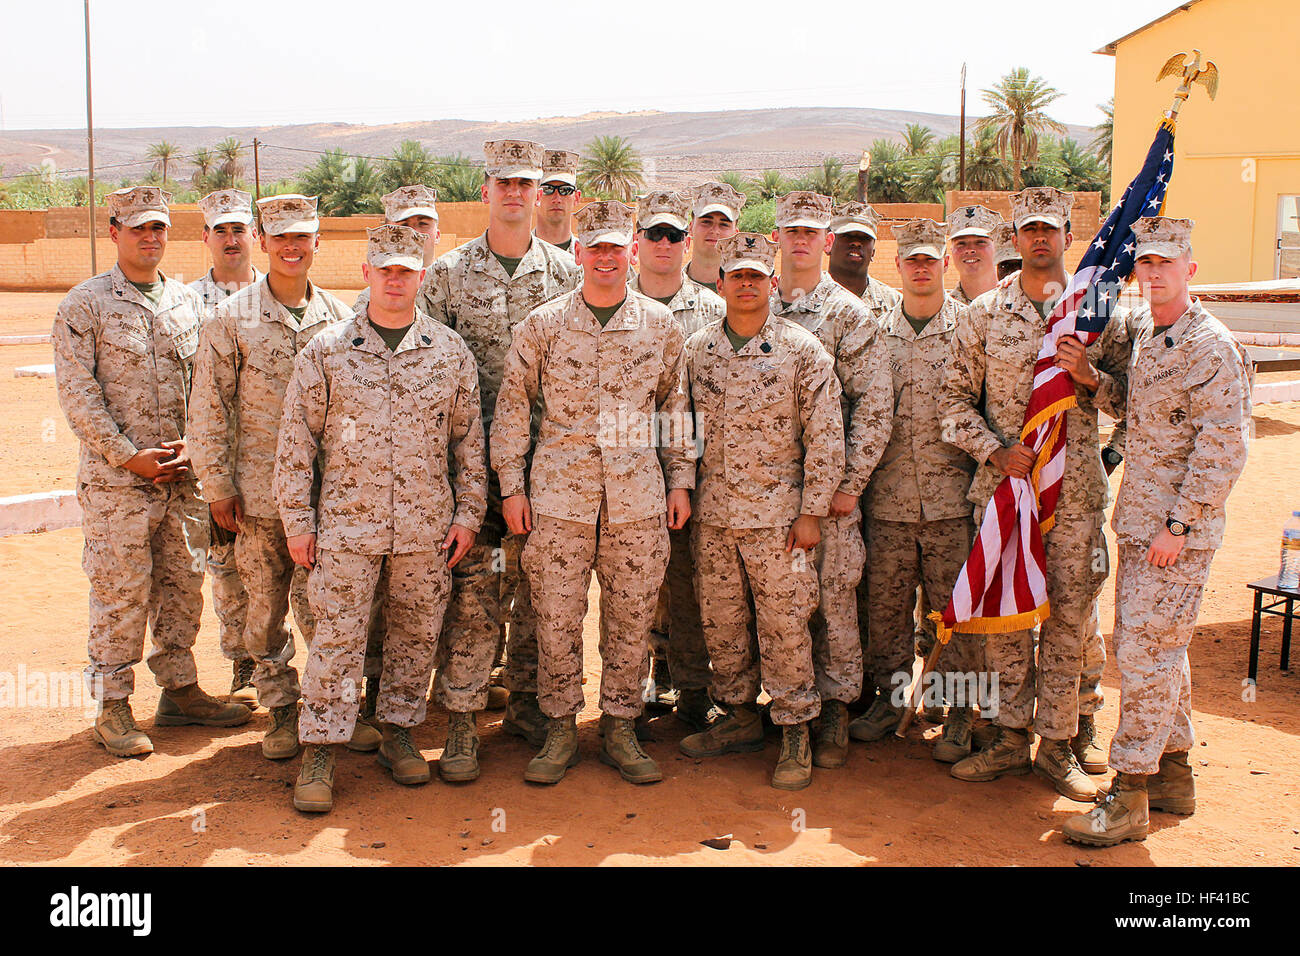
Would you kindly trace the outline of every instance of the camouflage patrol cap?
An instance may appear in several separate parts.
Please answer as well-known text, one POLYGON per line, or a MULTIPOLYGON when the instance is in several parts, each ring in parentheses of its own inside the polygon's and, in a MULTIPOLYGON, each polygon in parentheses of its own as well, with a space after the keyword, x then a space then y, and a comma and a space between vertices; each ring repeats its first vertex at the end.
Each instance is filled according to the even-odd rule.
POLYGON ((577 211, 573 217, 574 234, 581 245, 588 248, 600 243, 609 243, 626 247, 632 242, 635 229, 635 210, 619 201, 608 200, 588 203, 577 211))
POLYGON ((172 195, 156 186, 137 186, 119 189, 109 193, 106 198, 110 218, 115 219, 122 228, 131 228, 149 222, 156 221, 171 225, 168 207, 172 195))
POLYGON ((868 204, 855 201, 849 201, 834 206, 829 228, 836 235, 854 232, 865 233, 875 240, 877 237, 877 229, 880 219, 879 214, 868 204))
POLYGON ((893 227, 893 233, 897 246, 897 255, 901 260, 917 255, 925 255, 935 259, 941 259, 944 255, 947 224, 924 218, 903 221, 893 227))
POLYGON ((394 223, 388 223, 367 230, 367 261, 372 267, 381 268, 392 265, 402 266, 413 271, 421 271, 424 267, 423 255, 426 237, 412 228, 394 223))
POLYGON ((665 190, 655 190, 639 198, 637 202, 637 225, 639 229, 647 229, 657 225, 664 224, 683 231, 688 230, 691 218, 692 198, 688 193, 665 190))
POLYGON ((539 143, 517 140, 487 141, 483 144, 486 174, 496 178, 520 178, 536 180, 541 179, 544 148, 539 143))
POLYGON ((1021 256, 1014 243, 1014 228, 1011 223, 1003 222, 995 226, 991 232, 991 237, 994 242, 994 250, 993 261, 995 266, 1003 262, 1013 260, 1019 260, 1021 256))
POLYGON ((1031 222, 1040 221, 1056 228, 1063 228, 1070 219, 1070 215, 1073 204, 1073 193, 1065 192, 1050 186, 1037 186, 1024 189, 1011 195, 1014 227, 1018 229, 1031 222))
POLYGON ((694 194, 693 215, 696 219, 715 212, 725 215, 733 224, 737 219, 748 198, 728 184, 715 181, 708 181, 695 188, 694 194))
POLYGON ((280 235, 288 233, 315 233, 319 231, 320 223, 317 213, 318 197, 298 194, 282 194, 261 199, 256 202, 262 232, 269 235, 280 235))
POLYGON ((580 160, 580 154, 572 151, 559 149, 545 149, 543 157, 541 183, 559 182, 576 187, 577 173, 580 160))
POLYGON ((1191 251, 1191 233, 1195 224, 1194 220, 1164 217, 1144 217, 1135 221, 1132 227, 1136 241, 1135 259, 1147 255, 1154 255, 1170 259, 1177 258, 1191 251))
POLYGON ((802 227, 828 229, 832 216, 833 201, 830 197, 816 192, 805 190, 795 190, 776 198, 775 222, 776 228, 793 227, 802 227))
POLYGON ((720 258, 720 267, 723 272, 730 272, 742 269, 753 269, 769 276, 774 274, 778 245, 766 236, 755 233, 738 233, 732 236, 719 240, 717 247, 720 258))
POLYGON ((1001 215, 982 205, 966 205, 953 210, 947 217, 948 239, 953 240, 966 236, 976 236, 990 238, 993 228, 1002 222, 1001 215))
POLYGON ((437 193, 435 189, 423 184, 413 184, 399 187, 381 198, 386 221, 390 223, 399 223, 412 216, 426 216, 435 220, 439 218, 436 206, 437 193))
POLYGON ((252 197, 248 192, 236 189, 224 189, 209 193, 199 200, 198 205, 204 216, 205 225, 210 229, 225 223, 251 224, 253 220, 252 197))

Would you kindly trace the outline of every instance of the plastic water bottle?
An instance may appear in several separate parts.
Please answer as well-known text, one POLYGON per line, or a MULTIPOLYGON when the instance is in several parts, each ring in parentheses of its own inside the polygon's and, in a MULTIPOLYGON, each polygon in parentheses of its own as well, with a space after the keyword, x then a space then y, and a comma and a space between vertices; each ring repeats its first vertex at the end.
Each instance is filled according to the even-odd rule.
POLYGON ((1300 511, 1294 511, 1290 520, 1284 525, 1281 544, 1281 555, 1278 588, 1288 590, 1300 590, 1300 511))

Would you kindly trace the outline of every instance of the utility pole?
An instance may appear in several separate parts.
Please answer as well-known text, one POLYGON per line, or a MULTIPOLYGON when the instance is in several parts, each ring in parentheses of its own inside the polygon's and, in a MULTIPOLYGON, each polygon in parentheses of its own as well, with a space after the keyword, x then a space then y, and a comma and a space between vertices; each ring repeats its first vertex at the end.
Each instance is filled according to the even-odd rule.
POLYGON ((859 202, 866 202, 870 161, 870 153, 864 150, 861 155, 858 171, 857 182, 857 198, 859 202))
POLYGON ((260 177, 259 150, 260 142, 256 136, 252 141, 255 173, 255 199, 260 199, 260 177))
POLYGON ((94 165, 94 147, 91 78, 91 45, 89 0, 84 0, 86 84, 87 141, 88 145, 88 217, 91 269, 91 275, 98 275, 96 247, 96 207, 94 165))
POLYGON ((959 189, 965 191, 965 154, 966 150, 965 129, 966 74, 966 64, 963 62, 961 73, 960 126, 960 149, 959 172, 959 189))

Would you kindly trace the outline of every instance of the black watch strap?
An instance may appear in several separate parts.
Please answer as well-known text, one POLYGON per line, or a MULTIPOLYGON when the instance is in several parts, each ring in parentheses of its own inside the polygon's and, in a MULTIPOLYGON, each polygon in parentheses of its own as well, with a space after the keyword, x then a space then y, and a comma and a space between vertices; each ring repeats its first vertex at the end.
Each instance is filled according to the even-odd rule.
POLYGON ((1167 529, 1175 536, 1184 536, 1192 529, 1187 524, 1172 518, 1167 518, 1166 523, 1167 529))

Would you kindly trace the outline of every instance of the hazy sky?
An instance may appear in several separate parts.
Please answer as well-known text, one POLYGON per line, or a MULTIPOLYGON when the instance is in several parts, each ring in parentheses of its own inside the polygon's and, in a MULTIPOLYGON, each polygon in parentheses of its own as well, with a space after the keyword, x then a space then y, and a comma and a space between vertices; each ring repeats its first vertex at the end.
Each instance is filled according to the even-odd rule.
MULTIPOLYGON (((1092 126, 1101 120, 1096 106, 1113 95, 1114 60, 1091 51, 1171 9, 1174 0, 1094 0, 1079 4, 937 0, 928 3, 672 0, 622 4, 592 2, 524 3, 514 0, 386 4, 347 2, 90 0, 96 127, 255 125, 307 122, 391 123, 432 119, 514 120, 601 110, 698 110, 793 106, 852 106, 957 113, 960 64, 968 63, 968 113, 985 112, 979 93, 1015 65, 1027 67, 1066 94, 1050 110, 1061 121, 1092 126)), ((4 129, 84 127, 83 4, 78 0, 43 0, 37 3, 5 3, 0 44, 0 105, 4 129)))

